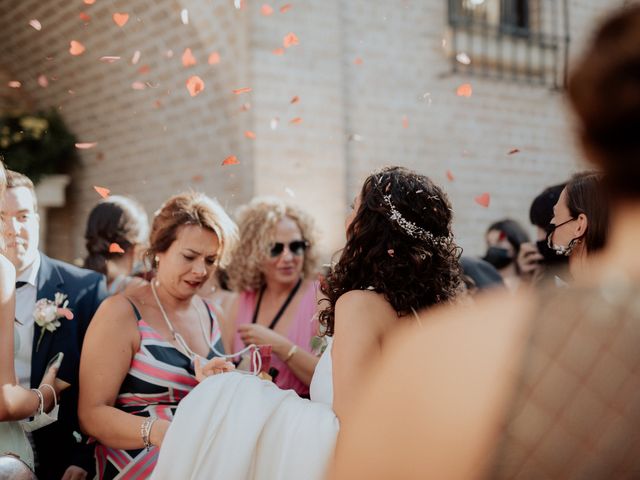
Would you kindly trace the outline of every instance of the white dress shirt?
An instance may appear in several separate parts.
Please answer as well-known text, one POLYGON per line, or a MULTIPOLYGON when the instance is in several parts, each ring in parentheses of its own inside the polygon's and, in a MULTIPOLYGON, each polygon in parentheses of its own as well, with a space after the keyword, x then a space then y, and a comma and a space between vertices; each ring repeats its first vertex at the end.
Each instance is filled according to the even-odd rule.
POLYGON ((31 360, 33 344, 34 326, 34 319, 33 314, 36 301, 37 289, 37 277, 41 262, 40 254, 38 254, 33 264, 17 276, 16 281, 23 281, 28 283, 16 290, 16 318, 21 324, 15 323, 15 330, 17 333, 17 337, 15 357, 15 368, 18 382, 25 388, 30 388, 31 364, 31 360))

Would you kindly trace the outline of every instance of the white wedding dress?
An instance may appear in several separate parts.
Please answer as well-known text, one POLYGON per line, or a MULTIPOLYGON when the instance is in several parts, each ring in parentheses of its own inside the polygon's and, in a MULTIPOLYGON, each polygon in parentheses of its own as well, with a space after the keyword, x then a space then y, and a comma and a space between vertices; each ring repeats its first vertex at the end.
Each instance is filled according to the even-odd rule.
POLYGON ((158 461, 151 478, 155 480, 202 480, 209 479, 234 480, 251 479, 255 480, 322 479, 333 451, 339 427, 338 420, 332 409, 333 394, 331 344, 330 340, 317 365, 310 387, 311 400, 302 399, 292 390, 281 390, 274 384, 249 375, 233 372, 209 377, 195 388, 180 404, 163 442, 158 461))

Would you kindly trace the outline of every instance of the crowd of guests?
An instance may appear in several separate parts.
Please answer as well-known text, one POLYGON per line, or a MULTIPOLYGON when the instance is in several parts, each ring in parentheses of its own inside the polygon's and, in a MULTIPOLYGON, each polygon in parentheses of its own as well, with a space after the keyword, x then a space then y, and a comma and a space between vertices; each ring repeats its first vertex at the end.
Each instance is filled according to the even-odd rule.
MULTIPOLYGON (((635 245, 639 227, 640 159, 640 8, 635 6, 615 14, 600 28, 590 49, 571 77, 568 90, 585 156, 597 170, 579 173, 535 197, 528 215, 536 232, 534 241, 518 222, 507 218, 491 224, 485 233, 486 253, 482 258, 462 256, 452 231, 453 211, 445 191, 424 175, 399 167, 386 167, 367 176, 345 221, 346 243, 323 274, 318 269, 317 238, 312 219, 296 206, 275 198, 255 198, 231 218, 217 202, 203 193, 187 192, 170 197, 150 219, 136 199, 115 195, 98 202, 87 219, 85 269, 49 258, 39 251, 39 218, 34 184, 25 175, 0 168, 1 242, 0 279, 0 478, 81 479, 130 479, 151 477, 164 451, 161 447, 183 400, 211 379, 247 371, 306 402, 325 404, 341 428, 325 437, 335 459, 322 459, 331 478, 626 478, 640 475, 639 353, 640 311, 637 307, 639 270, 635 245)), ((322 478, 324 468, 306 478, 322 478)))

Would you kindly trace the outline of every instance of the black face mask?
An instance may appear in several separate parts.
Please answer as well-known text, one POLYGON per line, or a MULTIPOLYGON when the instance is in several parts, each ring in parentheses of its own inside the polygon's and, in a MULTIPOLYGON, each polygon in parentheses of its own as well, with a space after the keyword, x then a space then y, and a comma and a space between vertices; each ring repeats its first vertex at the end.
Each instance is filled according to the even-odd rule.
POLYGON ((540 253, 544 258, 542 262, 546 265, 551 266, 557 266, 569 263, 568 262, 568 257, 557 255, 553 249, 549 248, 547 240, 538 240, 536 243, 537 248, 540 253))
POLYGON ((502 269, 506 267, 512 263, 514 259, 506 248, 496 247, 489 247, 483 259, 492 265, 498 270, 502 269))

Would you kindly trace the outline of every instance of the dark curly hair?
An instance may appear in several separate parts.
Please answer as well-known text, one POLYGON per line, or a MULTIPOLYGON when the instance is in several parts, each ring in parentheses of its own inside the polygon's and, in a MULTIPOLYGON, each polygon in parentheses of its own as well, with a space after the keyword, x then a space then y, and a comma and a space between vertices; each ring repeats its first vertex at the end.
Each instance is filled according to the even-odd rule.
POLYGON ((461 249, 454 243, 451 231, 452 214, 451 205, 444 191, 427 177, 401 167, 388 167, 370 175, 365 181, 360 194, 360 206, 347 231, 347 243, 341 252, 339 261, 332 268, 321 287, 328 303, 318 317, 326 335, 332 336, 334 331, 335 307, 339 297, 350 290, 371 289, 383 295, 400 317, 415 310, 452 300, 461 288, 459 260, 461 249), (393 218, 390 204, 394 207, 404 219, 432 235, 429 239, 411 234, 393 218), (386 195, 390 196, 390 203, 385 200, 386 195))

